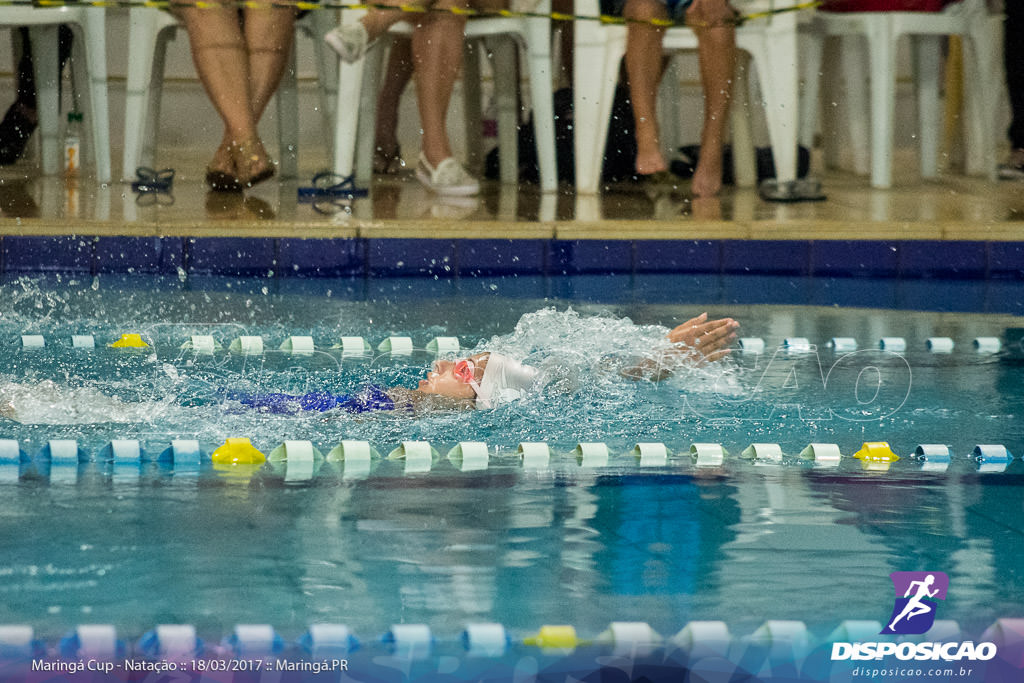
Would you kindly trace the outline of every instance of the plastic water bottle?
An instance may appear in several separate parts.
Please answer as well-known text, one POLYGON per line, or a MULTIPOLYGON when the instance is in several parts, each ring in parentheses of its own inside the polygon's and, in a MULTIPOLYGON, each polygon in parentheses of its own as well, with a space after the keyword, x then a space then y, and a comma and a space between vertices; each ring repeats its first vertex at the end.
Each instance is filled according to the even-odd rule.
POLYGON ((67 125, 64 140, 64 166, 65 176, 74 177, 78 176, 81 164, 80 156, 82 135, 83 117, 82 112, 72 111, 67 114, 67 125))

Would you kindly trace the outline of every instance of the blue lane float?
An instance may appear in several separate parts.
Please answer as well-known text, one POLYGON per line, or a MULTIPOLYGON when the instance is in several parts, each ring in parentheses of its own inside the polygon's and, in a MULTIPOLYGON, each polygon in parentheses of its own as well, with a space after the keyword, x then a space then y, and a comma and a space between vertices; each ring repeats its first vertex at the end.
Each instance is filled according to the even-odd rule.
POLYGON ((503 656, 511 644, 511 638, 502 624, 493 623, 479 623, 467 625, 461 636, 462 644, 469 655, 473 657, 494 658, 503 656))
POLYGON ((952 461, 952 454, 950 448, 943 444, 922 444, 917 446, 912 457, 920 466, 923 471, 944 472, 948 469, 952 461))
POLYGON ((161 452, 158 458, 159 462, 169 465, 177 469, 198 469, 203 456, 198 440, 177 439, 172 441, 170 447, 161 452))
POLYGON ((580 442, 571 453, 576 459, 577 463, 582 467, 590 468, 599 467, 607 467, 609 460, 609 449, 605 443, 597 442, 580 442))
POLYGON ((489 455, 487 443, 481 442, 461 442, 448 451, 447 458, 455 468, 463 472, 486 470, 489 464, 489 455))
POLYGON ((830 443, 811 443, 800 452, 800 457, 806 460, 812 461, 815 467, 838 467, 842 459, 842 455, 838 445, 830 443))
POLYGON ((43 335, 35 334, 23 334, 21 337, 22 346, 23 350, 30 351, 43 349, 45 346, 45 339, 43 335))
POLYGON ((670 641, 672 645, 688 653, 689 662, 693 664, 702 659, 710 658, 721 660, 728 656, 733 641, 733 637, 725 621, 699 620, 687 623, 670 641))
POLYGON ((669 459, 671 453, 664 443, 656 442, 647 442, 645 443, 637 443, 630 452, 637 462, 640 467, 663 467, 668 465, 669 459))
POLYGON ((184 661, 198 657, 202 655, 204 648, 202 641, 197 637, 195 628, 191 625, 167 624, 157 626, 152 630, 144 634, 139 640, 136 646, 136 651, 147 658, 174 661, 184 661))
POLYGON ((739 338, 738 343, 741 353, 753 355, 763 354, 765 349, 765 343, 762 338, 750 337, 739 338))
POLYGON ((888 351, 899 353, 906 351, 907 347, 906 340, 901 337, 881 337, 878 342, 878 349, 888 351))
POLYGON ((783 460, 783 453, 779 444, 759 443, 753 443, 741 452, 742 457, 753 460, 756 462, 781 463, 783 460))
POLYGON ((116 439, 107 443, 98 453, 98 459, 103 462, 113 462, 115 465, 132 463, 137 464, 142 460, 143 454, 140 441, 131 439, 116 439))
MULTIPOLYGON (((470 623, 460 633, 437 639, 428 624, 396 624, 376 640, 370 640, 369 652, 359 660, 361 667, 380 667, 383 672, 425 661, 457 665, 460 651, 469 670, 488 670, 490 680, 506 679, 504 666, 514 666, 525 657, 583 656, 595 666, 629 665, 631 661, 657 661, 660 666, 678 667, 679 675, 702 680, 724 680, 737 677, 776 681, 849 679, 849 668, 858 662, 835 662, 831 656, 835 643, 893 641, 879 634, 881 622, 869 620, 848 620, 821 631, 826 637, 813 636, 803 621, 769 619, 747 635, 734 635, 725 621, 691 621, 674 636, 666 639, 645 622, 614 621, 592 638, 580 633, 572 624, 546 624, 533 633, 513 634, 500 623, 470 623)), ((347 661, 361 647, 359 639, 343 624, 314 624, 294 642, 286 642, 270 624, 239 624, 219 646, 205 647, 193 625, 157 625, 128 647, 111 624, 78 625, 52 648, 37 638, 30 624, 0 625, 0 672, 20 678, 18 667, 28 668, 34 660, 59 664, 94 662, 92 671, 111 672, 127 661, 174 662, 202 661, 251 666, 259 659, 265 670, 281 670, 273 662, 347 661)), ((998 652, 998 660, 979 662, 984 680, 1019 680, 1024 664, 1024 618, 997 618, 979 634, 966 633, 954 620, 936 620, 926 635, 898 639, 906 646, 926 641, 945 643, 974 641, 998 652)), ((376 672, 369 668, 360 670, 372 677, 376 672)), ((412 669, 402 669, 408 678, 412 669)))
POLYGON ((409 660, 415 660, 426 659, 432 653, 435 641, 430 627, 424 624, 395 624, 384 635, 381 640, 396 657, 409 660))
POLYGON ((978 337, 973 340, 972 345, 976 352, 982 354, 992 354, 999 353, 1002 347, 1002 343, 1000 339, 996 337, 978 337))
POLYGON ((664 638, 659 634, 646 622, 633 622, 617 621, 610 624, 607 629, 595 638, 595 643, 611 646, 614 655, 624 657, 646 657, 664 645, 664 638))
POLYGON ((837 353, 847 353, 855 351, 858 349, 858 343, 856 339, 852 337, 834 337, 825 345, 837 353))
POLYGON ((285 649, 285 641, 279 636, 271 625, 265 624, 240 624, 235 626, 233 632, 225 641, 225 647, 237 657, 247 658, 254 657, 267 657, 282 653, 285 649))
POLYGON ((314 624, 309 627, 308 631, 299 638, 298 645, 305 653, 314 658, 331 657, 352 653, 359 649, 360 645, 358 640, 351 632, 347 625, 340 624, 314 624))
POLYGON ((250 335, 243 335, 233 340, 229 346, 229 350, 232 354, 243 355, 262 355, 264 351, 264 345, 262 337, 250 335))
POLYGON ((210 466, 246 465, 269 474, 283 476, 286 481, 309 481, 322 474, 347 477, 365 477, 379 466, 391 474, 426 474, 442 463, 442 471, 481 472, 495 465, 505 467, 518 463, 524 471, 562 467, 571 462, 586 469, 617 465, 644 467, 689 466, 703 468, 808 464, 818 469, 856 464, 866 471, 914 470, 936 473, 971 469, 984 473, 1001 473, 1010 469, 1016 458, 1004 444, 981 444, 965 455, 956 455, 948 444, 919 444, 902 458, 886 441, 865 442, 847 461, 837 444, 811 443, 796 454, 786 454, 778 443, 752 443, 737 452, 735 460, 721 443, 693 443, 688 446, 689 459, 674 457, 667 445, 658 442, 636 443, 632 449, 615 454, 606 442, 578 442, 571 451, 549 446, 547 442, 521 442, 511 453, 504 447, 469 441, 456 443, 443 457, 429 441, 402 441, 384 457, 368 441, 344 440, 324 455, 310 440, 285 440, 264 456, 246 437, 231 437, 211 452, 193 439, 173 439, 169 448, 147 453, 138 439, 113 439, 91 453, 74 439, 51 439, 30 455, 17 439, 0 439, 0 481, 14 482, 29 476, 53 482, 78 479, 86 471, 97 470, 123 479, 140 477, 154 464, 167 474, 199 474, 210 466))
POLYGON ((713 443, 692 443, 689 450, 695 467, 720 467, 724 464, 724 460, 728 453, 721 444, 713 443))
POLYGON ((787 352, 796 354, 803 353, 809 353, 812 349, 812 345, 806 337, 789 337, 784 339, 783 347, 787 352))
POLYGON ((550 449, 547 443, 543 442, 522 442, 517 446, 516 453, 524 469, 544 469, 548 467, 550 463, 550 449))
POLYGON ((439 457, 438 453, 429 442, 421 441, 403 441, 400 445, 390 452, 387 457, 390 460, 399 460, 404 461, 404 470, 406 474, 429 472, 435 458, 439 457))
POLYGON ((43 642, 35 638, 34 630, 30 625, 15 624, 13 625, 0 625, 0 661, 12 661, 37 659, 45 655, 46 649, 43 642))
POLYGON ((92 659, 110 662, 122 659, 126 656, 126 644, 117 638, 116 628, 112 625, 96 624, 79 626, 60 641, 58 648, 60 656, 66 659, 72 659, 83 660, 92 659))
POLYGON ((987 444, 983 445, 977 445, 970 456, 976 464, 977 468, 979 472, 1004 472, 1012 461, 1014 456, 1010 452, 1005 446, 996 444, 987 444))

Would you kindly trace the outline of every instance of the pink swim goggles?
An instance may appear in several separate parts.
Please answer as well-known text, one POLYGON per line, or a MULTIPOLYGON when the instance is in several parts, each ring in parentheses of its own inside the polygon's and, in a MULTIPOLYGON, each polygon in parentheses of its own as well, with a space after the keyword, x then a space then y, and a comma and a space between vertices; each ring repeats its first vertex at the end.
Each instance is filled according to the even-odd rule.
POLYGON ((455 363, 452 371, 454 376, 462 382, 467 384, 476 385, 475 376, 475 364, 470 359, 464 359, 455 363))

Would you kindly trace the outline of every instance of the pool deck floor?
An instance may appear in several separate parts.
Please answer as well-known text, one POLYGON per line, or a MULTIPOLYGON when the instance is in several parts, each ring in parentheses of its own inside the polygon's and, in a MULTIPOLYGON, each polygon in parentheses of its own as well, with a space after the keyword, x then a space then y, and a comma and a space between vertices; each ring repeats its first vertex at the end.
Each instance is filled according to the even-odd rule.
MULTIPOLYGON (((627 240, 915 240, 1009 242, 1024 240, 1024 183, 991 180, 945 172, 934 180, 921 180, 912 155, 898 154, 893 188, 872 190, 866 178, 812 164, 812 176, 820 180, 827 199, 819 202, 777 203, 761 200, 756 190, 727 186, 719 199, 694 200, 684 179, 676 190, 652 190, 631 182, 606 186, 598 196, 577 196, 568 184, 545 196, 532 184, 513 186, 485 180, 480 198, 444 199, 425 191, 408 170, 402 175, 374 179, 368 196, 344 205, 314 205, 297 202, 297 188, 309 181, 273 179, 241 195, 210 193, 203 183, 201 156, 181 150, 166 161, 178 170, 171 194, 137 196, 126 181, 101 186, 87 170, 77 181, 41 176, 35 160, 26 159, 0 170, 0 235, 77 235, 385 238, 627 240)), ((302 169, 299 177, 312 177, 313 169, 302 169)))

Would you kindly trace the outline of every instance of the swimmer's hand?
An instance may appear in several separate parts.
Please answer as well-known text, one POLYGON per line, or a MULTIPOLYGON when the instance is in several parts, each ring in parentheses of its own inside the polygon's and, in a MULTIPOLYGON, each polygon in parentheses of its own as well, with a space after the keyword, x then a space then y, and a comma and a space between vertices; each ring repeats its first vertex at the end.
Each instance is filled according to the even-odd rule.
POLYGON ((702 363, 717 361, 732 352, 728 347, 736 337, 736 332, 740 323, 730 318, 707 320, 707 312, 702 314, 683 323, 669 332, 668 339, 682 352, 692 360, 702 363))
POLYGON ((701 365, 722 359, 731 353, 729 346, 735 338, 739 323, 730 318, 711 320, 706 319, 708 314, 704 313, 683 323, 670 331, 666 337, 673 345, 668 349, 659 349, 650 356, 622 371, 623 376, 636 380, 660 381, 672 375, 676 369, 684 365, 701 365))

